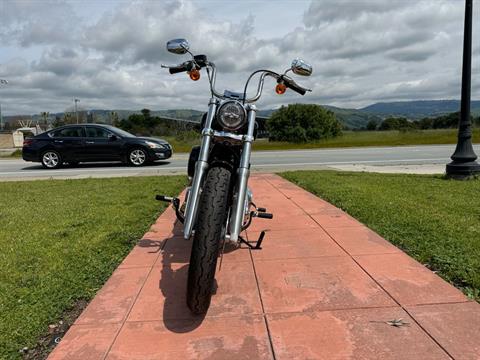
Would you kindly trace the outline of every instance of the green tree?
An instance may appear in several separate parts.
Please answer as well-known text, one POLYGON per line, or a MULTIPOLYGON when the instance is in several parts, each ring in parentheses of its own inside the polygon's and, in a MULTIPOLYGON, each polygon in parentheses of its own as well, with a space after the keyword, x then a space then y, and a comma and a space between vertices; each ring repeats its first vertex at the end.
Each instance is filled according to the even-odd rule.
POLYGON ((49 112, 41 112, 40 115, 41 116, 43 121, 43 125, 47 126, 46 125, 48 124, 49 112))
POLYGON ((434 119, 426 117, 428 118, 423 118, 419 121, 417 122, 417 126, 421 129, 428 129, 432 128, 433 124, 433 120, 434 119))
POLYGON ((54 128, 65 125, 65 121, 57 115, 56 115, 52 125, 54 128))
POLYGON ((119 124, 119 117, 117 112, 113 111, 112 111, 108 113, 109 121, 109 123, 113 125, 114 126, 118 126, 119 124))
POLYGON ((145 108, 141 110, 142 115, 144 116, 145 120, 148 120, 151 116, 151 111, 148 109, 145 108))
POLYGON ((64 113, 63 124, 71 124, 76 123, 76 120, 74 114, 70 113, 64 113))
POLYGON ((372 131, 376 130, 377 126, 377 122, 373 119, 369 121, 366 126, 366 130, 371 131, 372 131))
MULTIPOLYGON (((175 136, 181 139, 186 135, 182 134, 186 132, 187 133, 194 129, 196 125, 164 118, 161 118, 157 116, 152 116, 149 109, 142 109, 140 114, 131 114, 127 119, 117 120, 113 122, 114 125, 122 129, 133 133, 137 135, 153 136, 175 136)), ((190 136, 192 134, 188 134, 185 136, 190 136)))
MULTIPOLYGON (((459 123, 460 117, 461 116, 460 112, 456 112, 448 114, 442 115, 432 118, 425 118, 421 119, 418 123, 419 128, 424 129, 438 129, 457 128, 459 123)), ((471 120, 474 125, 478 121, 471 115, 471 120)))
POLYGON ((333 112, 317 105, 311 104, 293 104, 286 107, 282 106, 279 110, 275 111, 267 121, 266 125, 269 133, 269 140, 274 141, 304 142, 317 140, 334 137, 340 135, 342 130, 342 126, 335 116, 333 112))
POLYGON ((379 129, 383 131, 388 130, 409 130, 417 128, 415 123, 410 121, 405 118, 400 117, 396 118, 395 117, 391 117, 386 119, 380 124, 379 129))

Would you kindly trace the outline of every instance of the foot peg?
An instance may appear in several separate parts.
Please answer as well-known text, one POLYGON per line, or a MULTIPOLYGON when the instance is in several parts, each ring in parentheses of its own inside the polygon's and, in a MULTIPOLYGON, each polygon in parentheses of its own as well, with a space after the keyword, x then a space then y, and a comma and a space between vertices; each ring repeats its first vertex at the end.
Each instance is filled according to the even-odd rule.
POLYGON ((171 203, 175 211, 178 220, 183 224, 184 222, 184 215, 180 210, 180 199, 175 197, 169 197, 164 195, 160 195, 158 193, 155 197, 156 200, 171 203))
POLYGON ((260 207, 256 207, 255 205, 255 211, 252 211, 251 214, 252 217, 255 217, 267 219, 271 219, 273 218, 273 214, 265 212, 268 210, 266 208, 260 207))
POLYGON ((239 238, 240 243, 242 243, 246 245, 252 250, 262 250, 261 245, 265 236, 265 231, 262 231, 257 241, 253 242, 250 242, 240 237, 239 238))
POLYGON ((155 198, 156 200, 161 201, 172 203, 175 199, 177 199, 178 198, 174 198, 162 195, 157 194, 155 198))
POLYGON ((268 219, 272 219, 273 218, 273 214, 272 213, 260 212, 258 212, 258 211, 254 213, 254 216, 260 218, 268 219))
POLYGON ((269 213, 266 212, 267 208, 257 207, 253 202, 252 204, 255 210, 252 211, 251 210, 249 214, 247 223, 243 225, 242 230, 244 230, 248 228, 251 224, 253 218, 256 217, 266 219, 271 219, 273 218, 273 214, 269 213))

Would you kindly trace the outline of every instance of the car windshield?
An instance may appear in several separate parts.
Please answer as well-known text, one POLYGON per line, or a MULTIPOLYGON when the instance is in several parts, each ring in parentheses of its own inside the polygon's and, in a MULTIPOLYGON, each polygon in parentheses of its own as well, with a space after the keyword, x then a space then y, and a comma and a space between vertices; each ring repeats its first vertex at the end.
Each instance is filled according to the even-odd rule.
POLYGON ((136 136, 128 132, 118 128, 114 127, 107 127, 108 129, 113 131, 117 134, 122 137, 134 137, 136 136))

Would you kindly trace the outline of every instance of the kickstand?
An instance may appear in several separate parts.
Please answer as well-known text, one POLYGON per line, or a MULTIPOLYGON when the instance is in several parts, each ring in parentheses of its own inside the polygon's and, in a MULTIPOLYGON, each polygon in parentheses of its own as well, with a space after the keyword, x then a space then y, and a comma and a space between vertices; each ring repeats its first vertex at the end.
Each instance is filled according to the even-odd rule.
POLYGON ((258 250, 262 249, 261 246, 262 243, 265 236, 265 231, 262 231, 257 241, 250 242, 246 240, 242 237, 240 235, 239 240, 240 242, 246 245, 252 250, 258 250))

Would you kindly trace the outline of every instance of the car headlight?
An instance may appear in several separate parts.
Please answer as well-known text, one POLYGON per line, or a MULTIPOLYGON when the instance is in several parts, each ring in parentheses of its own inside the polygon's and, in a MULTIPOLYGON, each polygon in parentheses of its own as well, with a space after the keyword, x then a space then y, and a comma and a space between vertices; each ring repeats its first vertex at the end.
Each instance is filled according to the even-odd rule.
POLYGON ((246 122, 246 112, 243 106, 239 103, 235 101, 227 101, 220 106, 217 113, 217 120, 220 125, 224 128, 230 131, 237 130, 243 126, 246 122))
POLYGON ((165 147, 161 144, 150 141, 146 141, 146 143, 148 147, 153 149, 158 148, 156 149, 160 148, 164 148, 165 147))

